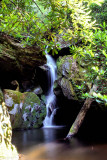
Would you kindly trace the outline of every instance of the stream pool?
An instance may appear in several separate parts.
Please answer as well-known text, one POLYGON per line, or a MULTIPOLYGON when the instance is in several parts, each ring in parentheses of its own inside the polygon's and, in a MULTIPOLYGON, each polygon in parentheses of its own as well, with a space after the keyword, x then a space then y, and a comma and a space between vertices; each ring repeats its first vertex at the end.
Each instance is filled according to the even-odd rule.
POLYGON ((64 128, 40 128, 42 129, 29 130, 17 131, 13 131, 13 135, 12 142, 17 148, 19 153, 24 154, 26 154, 30 156, 31 157, 27 159, 34 160, 107 160, 107 142, 102 136, 102 139, 99 139, 98 137, 95 139, 90 140, 90 138, 71 138, 73 139, 69 141, 65 141, 63 140, 64 138, 67 134, 68 130, 64 128))

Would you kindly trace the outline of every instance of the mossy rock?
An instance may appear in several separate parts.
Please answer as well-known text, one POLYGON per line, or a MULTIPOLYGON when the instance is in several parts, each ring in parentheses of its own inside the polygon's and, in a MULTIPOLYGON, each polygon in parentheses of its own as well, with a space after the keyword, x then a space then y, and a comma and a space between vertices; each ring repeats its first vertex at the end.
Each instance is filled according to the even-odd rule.
POLYGON ((36 46, 28 46, 24 47, 22 43, 16 42, 16 39, 12 38, 14 37, 9 36, 2 32, 0 32, 0 72, 2 76, 1 75, 1 80, 2 84, 7 79, 9 79, 11 80, 10 76, 15 77, 16 74, 18 78, 19 76, 21 80, 26 78, 30 79, 30 78, 32 79, 33 74, 34 76, 35 67, 43 65, 46 63, 46 59, 45 55, 39 54, 41 53, 41 49, 40 47, 35 45, 36 46))
POLYGON ((62 78, 61 83, 62 92, 64 93, 65 97, 69 98, 67 99, 72 99, 77 100, 77 97, 74 89, 71 83, 68 79, 64 78, 62 78))
POLYGON ((23 101, 24 97, 23 93, 19 92, 20 91, 15 91, 7 89, 5 89, 4 92, 6 106, 10 109, 8 110, 11 111, 12 110, 14 105, 17 104, 19 104, 23 101))
POLYGON ((45 95, 41 95, 41 99, 46 105, 46 96, 45 95))
POLYGON ((46 115, 46 107, 44 106, 43 105, 40 100, 38 96, 31 92, 31 93, 29 92, 24 94, 26 95, 26 97, 24 101, 23 107, 22 110, 23 119, 24 121, 22 125, 23 128, 40 128, 38 127, 42 126, 43 121, 46 115))
POLYGON ((24 105, 28 105, 28 104, 32 106, 33 103, 38 103, 36 104, 40 105, 40 99, 39 98, 35 93, 31 92, 25 92, 24 94, 25 98, 24 101, 24 105))
MULTIPOLYGON (((58 76, 58 81, 57 79, 58 86, 60 86, 65 97, 69 98, 67 99, 80 100, 78 101, 84 100, 81 97, 82 94, 88 92, 90 89, 91 84, 90 83, 86 81, 86 77, 84 76, 87 70, 87 65, 86 67, 83 63, 81 66, 81 60, 77 59, 73 59, 73 56, 71 55, 66 55, 68 56, 59 57, 58 61, 57 59, 57 64, 58 72, 57 70, 58 76)), ((53 89, 55 89, 59 88, 57 87, 55 88, 53 89)))
POLYGON ((42 103, 39 98, 35 93, 31 92, 26 92, 22 93, 17 91, 9 90, 5 89, 7 90, 4 90, 4 94, 6 106, 8 107, 10 115, 11 115, 12 128, 15 129, 21 129, 36 128, 40 128, 38 127, 42 126, 43 121, 46 115, 46 108, 42 103))
POLYGON ((18 153, 14 145, 13 146, 11 142, 12 136, 12 130, 10 121, 10 117, 7 110, 7 106, 6 108, 4 101, 1 106, 0 104, 0 160, 5 160, 9 159, 12 160, 10 159, 18 160, 19 158, 18 153))
POLYGON ((3 94, 1 88, 0 90, 0 104, 2 104, 3 100, 3 94))

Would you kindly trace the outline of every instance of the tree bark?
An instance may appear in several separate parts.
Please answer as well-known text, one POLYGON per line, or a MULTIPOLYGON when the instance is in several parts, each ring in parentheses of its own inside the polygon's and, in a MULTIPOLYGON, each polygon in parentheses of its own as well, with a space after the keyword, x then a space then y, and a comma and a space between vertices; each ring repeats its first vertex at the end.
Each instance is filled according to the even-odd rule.
MULTIPOLYGON (((86 99, 83 106, 77 116, 74 122, 71 127, 69 132, 66 138, 68 139, 71 138, 76 134, 77 134, 78 131, 82 124, 84 119, 87 112, 91 106, 91 103, 95 100, 92 98, 86 98, 86 99)), ((93 94, 91 93, 97 90, 97 86, 95 85, 93 85, 92 89, 90 91, 89 95, 93 94)))

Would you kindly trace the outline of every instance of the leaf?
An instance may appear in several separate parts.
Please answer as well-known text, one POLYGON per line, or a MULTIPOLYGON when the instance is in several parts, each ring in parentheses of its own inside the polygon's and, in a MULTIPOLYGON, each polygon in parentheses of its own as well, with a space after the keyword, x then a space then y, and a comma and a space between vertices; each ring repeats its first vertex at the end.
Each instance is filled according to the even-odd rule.
POLYGON ((99 69, 98 66, 94 66, 96 67, 92 67, 93 70, 98 73, 99 69))
POLYGON ((94 54, 91 49, 90 53, 93 58, 94 56, 94 54))
POLYGON ((107 55, 104 49, 102 52, 105 57, 107 58, 107 55))

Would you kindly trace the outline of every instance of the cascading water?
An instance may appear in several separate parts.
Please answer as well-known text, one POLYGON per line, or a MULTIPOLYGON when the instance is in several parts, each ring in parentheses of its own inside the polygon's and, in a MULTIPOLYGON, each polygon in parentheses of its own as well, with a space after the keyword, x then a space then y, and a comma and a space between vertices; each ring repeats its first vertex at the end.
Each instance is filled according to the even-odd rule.
POLYGON ((44 127, 49 127, 53 126, 53 120, 54 114, 55 114, 57 109, 55 108, 56 102, 56 96, 54 94, 53 89, 54 81, 55 81, 57 77, 56 70, 56 64, 54 60, 47 52, 47 50, 45 51, 46 53, 47 63, 48 69, 49 67, 48 74, 49 90, 47 95, 46 98, 46 102, 47 114, 45 119, 43 123, 44 125, 44 127))

